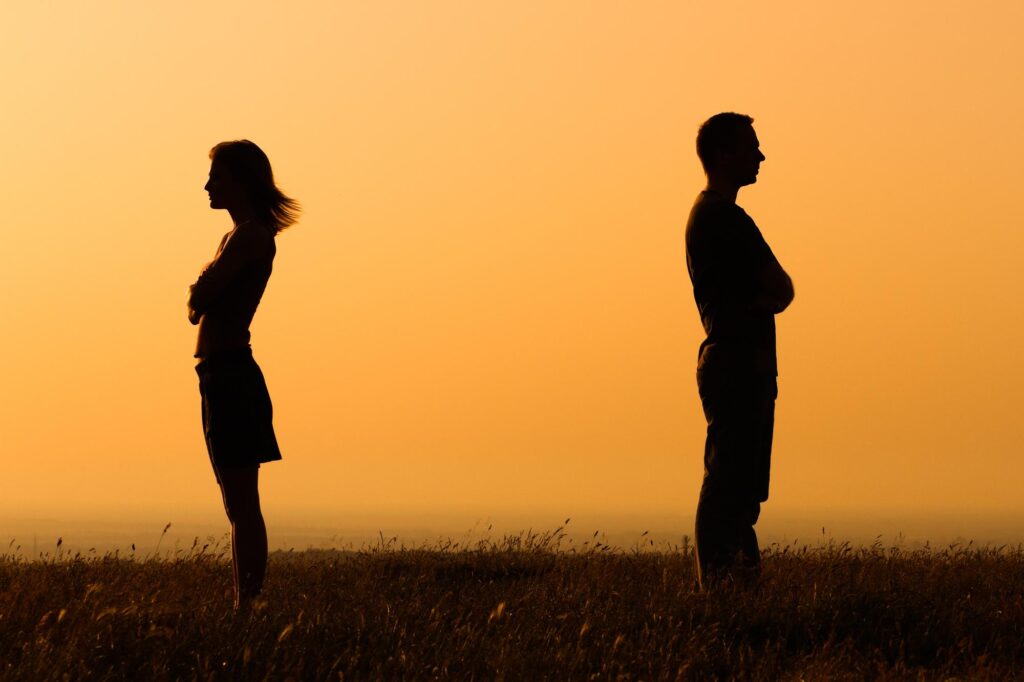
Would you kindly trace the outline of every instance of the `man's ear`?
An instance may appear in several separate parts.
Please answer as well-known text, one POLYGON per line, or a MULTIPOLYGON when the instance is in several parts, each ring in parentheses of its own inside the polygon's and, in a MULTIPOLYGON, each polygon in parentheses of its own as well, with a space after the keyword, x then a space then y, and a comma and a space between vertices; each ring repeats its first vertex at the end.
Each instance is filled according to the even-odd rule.
POLYGON ((731 157, 732 153, 731 151, 720 147, 713 155, 711 168, 714 170, 718 170, 728 165, 728 162, 731 157))

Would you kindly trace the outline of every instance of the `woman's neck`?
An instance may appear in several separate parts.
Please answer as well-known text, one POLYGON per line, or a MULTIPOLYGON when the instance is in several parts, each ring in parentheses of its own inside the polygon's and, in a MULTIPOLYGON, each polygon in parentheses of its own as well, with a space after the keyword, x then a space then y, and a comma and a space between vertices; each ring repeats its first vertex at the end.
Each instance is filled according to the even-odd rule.
POLYGON ((249 206, 241 206, 237 207, 229 207, 228 211, 236 227, 239 227, 245 224, 255 222, 257 218, 256 212, 249 206))

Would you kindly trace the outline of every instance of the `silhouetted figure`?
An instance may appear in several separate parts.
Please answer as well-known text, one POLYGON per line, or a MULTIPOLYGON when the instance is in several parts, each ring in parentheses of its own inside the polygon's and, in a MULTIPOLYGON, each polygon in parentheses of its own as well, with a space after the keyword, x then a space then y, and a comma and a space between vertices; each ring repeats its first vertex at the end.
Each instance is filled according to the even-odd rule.
POLYGON ((697 151, 707 176, 707 184, 692 208, 686 230, 687 265, 706 338, 698 349, 697 386, 708 425, 704 456, 704 476, 696 515, 696 547, 698 576, 702 588, 723 577, 748 577, 759 573, 760 555, 754 526, 759 516, 761 503, 767 499, 777 383, 775 315, 783 311, 793 299, 793 284, 778 262, 752 219, 735 202, 739 188, 756 182, 759 166, 765 160, 749 116, 724 112, 708 119, 697 133, 697 151))
POLYGON ((260 148, 247 140, 220 143, 210 151, 211 167, 206 188, 212 209, 227 209, 234 224, 221 241, 213 261, 208 264, 188 291, 188 321, 199 326, 195 355, 202 403, 202 422, 207 447, 231 527, 233 566, 236 609, 248 604, 262 589, 267 559, 267 536, 259 501, 258 474, 261 463, 282 459, 272 424, 272 406, 262 372, 253 358, 249 342, 249 327, 270 276, 276 251, 275 234, 297 220, 299 204, 286 196, 275 186, 269 160, 260 148))

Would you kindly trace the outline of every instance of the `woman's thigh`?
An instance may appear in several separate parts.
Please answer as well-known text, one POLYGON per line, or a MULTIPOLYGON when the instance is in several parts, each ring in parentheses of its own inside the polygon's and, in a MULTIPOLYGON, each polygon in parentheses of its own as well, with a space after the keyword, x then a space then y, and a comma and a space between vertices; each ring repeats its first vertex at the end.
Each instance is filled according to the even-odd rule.
POLYGON ((255 512, 259 510, 258 476, 259 466, 248 466, 246 467, 218 467, 216 472, 229 518, 233 518, 237 515, 255 512))

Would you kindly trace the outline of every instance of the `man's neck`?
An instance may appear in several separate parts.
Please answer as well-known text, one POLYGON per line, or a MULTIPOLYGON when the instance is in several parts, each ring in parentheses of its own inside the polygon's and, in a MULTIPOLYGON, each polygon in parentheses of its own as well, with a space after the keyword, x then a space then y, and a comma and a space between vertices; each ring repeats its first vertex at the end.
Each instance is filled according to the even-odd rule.
POLYGON ((714 178, 709 178, 704 191, 713 193, 730 202, 735 203, 737 198, 739 187, 732 184, 719 181, 714 178))

